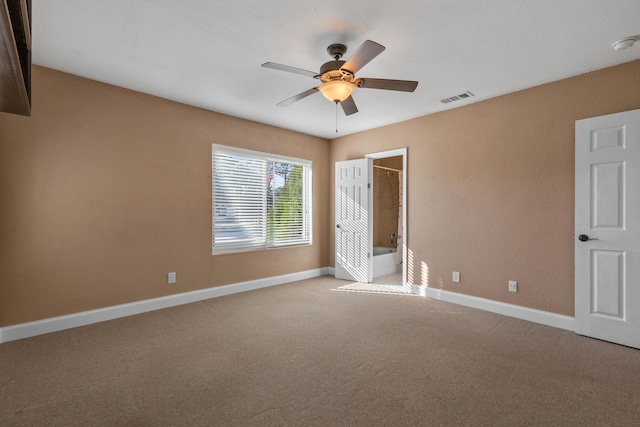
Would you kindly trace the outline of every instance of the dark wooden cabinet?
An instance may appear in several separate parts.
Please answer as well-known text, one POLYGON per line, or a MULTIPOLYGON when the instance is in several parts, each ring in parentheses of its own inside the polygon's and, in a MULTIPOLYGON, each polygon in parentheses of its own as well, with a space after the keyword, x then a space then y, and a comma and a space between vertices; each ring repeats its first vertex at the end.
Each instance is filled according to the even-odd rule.
POLYGON ((0 112, 5 112, 30 116, 31 110, 31 0, 0 0, 0 112))

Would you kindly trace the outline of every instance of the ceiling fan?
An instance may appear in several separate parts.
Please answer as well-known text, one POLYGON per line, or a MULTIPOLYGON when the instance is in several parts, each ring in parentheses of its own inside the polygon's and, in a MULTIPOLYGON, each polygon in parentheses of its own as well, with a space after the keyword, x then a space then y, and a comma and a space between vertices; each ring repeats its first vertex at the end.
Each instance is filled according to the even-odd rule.
POLYGON ((355 74, 368 63, 385 50, 384 46, 370 40, 366 40, 347 61, 340 60, 348 48, 342 44, 331 44, 326 51, 335 59, 322 65, 319 73, 289 66, 270 62, 264 63, 262 67, 304 75, 320 80, 322 84, 287 99, 276 105, 284 107, 291 104, 317 92, 321 92, 329 101, 341 104, 344 112, 347 116, 359 112, 351 95, 356 87, 361 88, 413 92, 419 83, 414 81, 367 78, 355 78, 355 74))

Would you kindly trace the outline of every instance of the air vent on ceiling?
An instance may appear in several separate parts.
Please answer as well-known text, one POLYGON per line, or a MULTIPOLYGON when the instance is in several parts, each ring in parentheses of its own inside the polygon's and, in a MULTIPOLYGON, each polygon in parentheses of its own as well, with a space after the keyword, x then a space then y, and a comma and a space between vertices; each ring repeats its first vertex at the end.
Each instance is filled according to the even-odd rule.
POLYGON ((447 98, 441 100, 440 102, 444 104, 446 104, 464 99, 475 96, 474 94, 469 91, 467 91, 467 92, 447 98))

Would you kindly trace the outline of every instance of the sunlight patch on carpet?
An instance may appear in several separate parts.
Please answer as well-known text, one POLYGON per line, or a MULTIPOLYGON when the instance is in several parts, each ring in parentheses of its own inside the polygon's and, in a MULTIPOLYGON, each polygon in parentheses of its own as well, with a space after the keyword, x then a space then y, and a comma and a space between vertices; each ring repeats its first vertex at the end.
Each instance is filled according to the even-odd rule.
POLYGON ((405 289, 402 285, 366 283, 355 282, 333 289, 335 291, 350 292, 369 293, 382 294, 405 295, 413 295, 405 289))

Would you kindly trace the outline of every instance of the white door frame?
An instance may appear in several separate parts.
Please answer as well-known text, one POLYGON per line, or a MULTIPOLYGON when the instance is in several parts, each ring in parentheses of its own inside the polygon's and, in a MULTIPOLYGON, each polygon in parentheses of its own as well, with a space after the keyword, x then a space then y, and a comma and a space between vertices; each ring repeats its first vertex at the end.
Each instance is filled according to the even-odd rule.
MULTIPOLYGON (((411 286, 407 281, 407 256, 408 248, 407 219, 407 178, 408 174, 407 165, 408 161, 407 156, 407 147, 396 149, 376 153, 366 154, 365 158, 379 159, 391 157, 402 156, 403 158, 403 164, 402 183, 403 187, 402 200, 402 230, 399 230, 399 233, 402 237, 402 280, 403 286, 407 291, 411 291, 411 286)), ((374 230, 370 230, 371 234, 374 230)))

